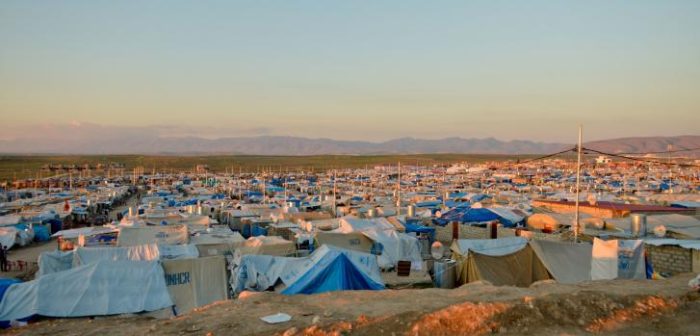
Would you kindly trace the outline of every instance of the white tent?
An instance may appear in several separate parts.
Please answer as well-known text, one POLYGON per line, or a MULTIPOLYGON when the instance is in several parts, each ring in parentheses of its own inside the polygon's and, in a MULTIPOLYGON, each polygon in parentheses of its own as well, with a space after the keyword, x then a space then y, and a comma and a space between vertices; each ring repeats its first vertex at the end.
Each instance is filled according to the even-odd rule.
POLYGON ((163 269, 159 263, 154 261, 104 261, 82 266, 65 271, 45 275, 35 280, 10 286, 0 302, 0 320, 15 320, 35 315, 54 317, 71 317, 109 315, 158 310, 172 306, 172 301, 166 287, 163 269))

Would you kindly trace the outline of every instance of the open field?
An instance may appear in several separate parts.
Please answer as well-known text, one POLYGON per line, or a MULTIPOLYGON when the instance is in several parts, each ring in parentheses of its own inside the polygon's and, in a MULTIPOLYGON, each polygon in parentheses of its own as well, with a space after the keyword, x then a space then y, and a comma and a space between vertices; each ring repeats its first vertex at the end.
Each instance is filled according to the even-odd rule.
POLYGON ((224 172, 228 170, 250 172, 261 170, 325 170, 335 168, 360 168, 382 164, 396 164, 400 162, 406 165, 420 165, 424 166, 446 164, 461 162, 478 163, 488 161, 500 161, 531 158, 537 155, 521 155, 463 154, 417 154, 413 155, 330 155, 308 156, 266 156, 210 155, 188 156, 161 155, 0 155, 0 181, 17 178, 48 177, 57 173, 40 170, 45 165, 51 164, 62 165, 80 165, 87 164, 94 166, 98 164, 118 163, 124 166, 125 170, 129 171, 135 167, 144 167, 146 172, 157 171, 191 171, 197 164, 207 164, 212 171, 219 172, 224 172))

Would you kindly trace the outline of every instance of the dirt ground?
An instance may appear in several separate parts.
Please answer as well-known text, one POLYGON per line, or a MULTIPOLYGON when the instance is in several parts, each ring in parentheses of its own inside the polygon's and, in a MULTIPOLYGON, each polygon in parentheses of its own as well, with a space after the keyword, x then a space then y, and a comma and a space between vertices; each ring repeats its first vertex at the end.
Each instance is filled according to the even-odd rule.
POLYGON ((337 292, 313 295, 286 296, 269 292, 263 293, 246 293, 236 300, 219 302, 179 317, 159 320, 142 316, 120 316, 96 318, 49 319, 6 332, 17 335, 230 335, 480 335, 496 333, 506 335, 585 335, 589 334, 640 335, 700 335, 700 294, 690 291, 686 283, 694 275, 686 274, 664 280, 650 281, 623 280, 591 282, 574 285, 559 284, 550 281, 534 284, 530 288, 498 287, 485 283, 472 283, 453 290, 431 289, 337 292), (259 318, 280 312, 293 316, 291 321, 274 325, 267 324, 259 318))

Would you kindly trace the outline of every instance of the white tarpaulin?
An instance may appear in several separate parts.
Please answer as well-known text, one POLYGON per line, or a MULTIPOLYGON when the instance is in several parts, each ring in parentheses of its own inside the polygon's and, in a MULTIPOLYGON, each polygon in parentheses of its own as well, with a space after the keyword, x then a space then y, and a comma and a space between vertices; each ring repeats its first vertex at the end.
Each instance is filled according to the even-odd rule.
POLYGON ((618 276, 618 240, 605 241, 594 237, 592 254, 591 269, 591 280, 605 280, 616 279, 618 276))
POLYGON ((521 250, 527 245, 528 241, 522 237, 503 237, 505 238, 493 239, 459 239, 452 243, 451 250, 463 256, 467 256, 468 252, 471 251, 490 256, 502 256, 511 254, 521 250))
POLYGON ((390 230, 378 231, 364 231, 363 234, 373 241, 381 243, 383 247, 382 252, 378 257, 378 263, 381 268, 385 269, 395 267, 400 260, 411 261, 411 268, 415 270, 421 270, 423 261, 420 248, 420 243, 417 238, 403 233, 399 233, 394 230, 390 230))
POLYGON ((0 304, 0 320, 15 320, 28 317, 36 314, 51 317, 72 317, 109 315, 153 311, 169 307, 173 304, 166 286, 163 269, 159 263, 154 261, 103 261, 98 263, 86 265, 69 270, 45 275, 33 281, 12 285, 8 288, 0 304))
POLYGON ((158 244, 170 245, 187 244, 188 242, 188 230, 186 225, 165 225, 163 226, 145 226, 121 227, 117 243, 118 246, 132 246, 157 243, 158 244))
POLYGON ((202 258, 174 260, 168 260, 163 262, 163 266, 165 273, 166 284, 169 291, 174 302, 176 309, 178 315, 188 312, 195 308, 209 304, 213 302, 227 299, 227 290, 226 267, 225 258, 221 256, 202 258))
POLYGON ((160 253, 156 244, 150 244, 148 245, 144 245, 124 247, 91 247, 85 248, 79 247, 74 250, 74 266, 96 263, 100 261, 121 261, 125 260, 138 261, 143 261, 160 260, 160 253))
MULTIPOLYGON (((279 283, 290 286, 317 266, 317 271, 322 272, 324 267, 331 266, 324 262, 332 257, 342 253, 358 272, 375 284, 383 284, 378 265, 374 256, 369 254, 323 245, 309 257, 299 258, 279 257, 260 255, 244 255, 234 262, 231 274, 231 285, 235 293, 239 293, 245 290, 263 291, 279 283)), ((329 276, 336 273, 330 271, 329 276)))
POLYGON ((74 251, 67 251, 53 250, 55 251, 41 253, 38 259, 38 265, 39 269, 36 276, 38 278, 48 274, 67 270, 71 269, 73 264, 74 255, 74 251))

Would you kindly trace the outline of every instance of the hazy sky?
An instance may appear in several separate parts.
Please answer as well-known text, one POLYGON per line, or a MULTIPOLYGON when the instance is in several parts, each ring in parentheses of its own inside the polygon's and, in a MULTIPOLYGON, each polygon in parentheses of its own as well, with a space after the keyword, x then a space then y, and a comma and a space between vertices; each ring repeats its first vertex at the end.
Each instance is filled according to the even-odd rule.
POLYGON ((156 126, 186 128, 182 135, 231 136, 265 134, 367 140, 383 140, 405 136, 437 138, 452 136, 575 142, 577 123, 583 123, 587 140, 628 136, 700 134, 700 0, 560 1, 332 1, 328 0, 232 1, 4 1, 0 2, 0 121, 6 134, 26 132, 28 124, 100 124, 106 127, 156 126))

